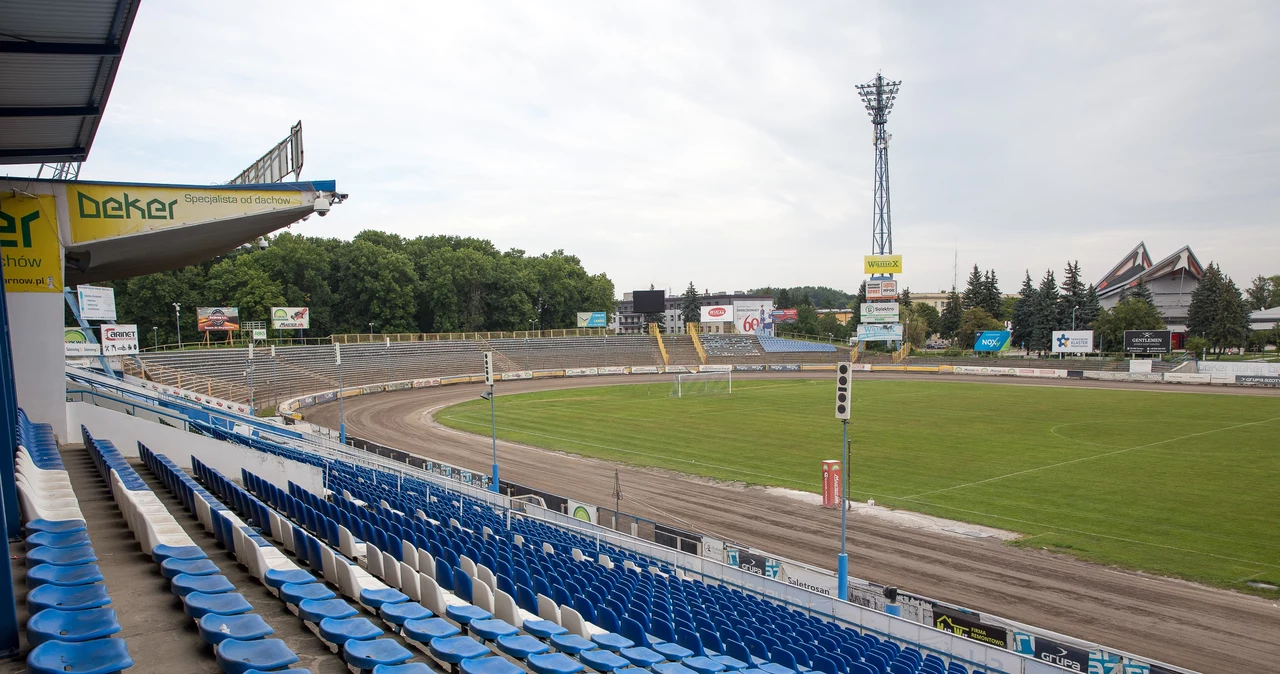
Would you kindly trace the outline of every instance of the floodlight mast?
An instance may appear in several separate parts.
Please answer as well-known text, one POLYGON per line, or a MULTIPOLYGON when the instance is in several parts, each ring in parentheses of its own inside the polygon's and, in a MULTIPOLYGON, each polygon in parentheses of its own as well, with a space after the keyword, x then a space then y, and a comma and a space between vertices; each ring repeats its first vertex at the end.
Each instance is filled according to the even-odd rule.
POLYGON ((878 72, 876 78, 865 84, 855 86, 872 121, 874 132, 873 140, 876 151, 875 158, 875 172, 872 255, 889 255, 893 253, 887 148, 891 136, 886 133, 887 118, 893 107, 901 82, 887 80, 878 72))

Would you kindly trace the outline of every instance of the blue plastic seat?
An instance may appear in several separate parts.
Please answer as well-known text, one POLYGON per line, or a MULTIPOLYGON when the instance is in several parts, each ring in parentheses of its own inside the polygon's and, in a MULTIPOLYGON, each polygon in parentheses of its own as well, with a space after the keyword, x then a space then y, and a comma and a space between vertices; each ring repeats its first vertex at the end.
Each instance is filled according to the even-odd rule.
POLYGON ((280 597, 286 604, 296 605, 305 600, 325 600, 337 598, 337 594, 323 584, 318 582, 301 584, 291 583, 280 587, 280 597))
POLYGON ((413 657, 413 653, 392 639, 375 639, 363 641, 351 640, 346 642, 343 646, 343 658, 350 666, 360 670, 371 670, 380 665, 394 665, 403 663, 413 657))
POLYGON ((523 674, 524 670, 503 658, 497 657, 464 659, 459 666, 463 674, 523 674))
POLYGON ((26 626, 28 639, 33 646, 52 640, 75 642, 87 641, 107 637, 121 630, 115 611, 109 608, 97 608, 93 609, 68 611, 57 609, 44 610, 31 617, 26 626))
POLYGON ((681 664, 688 669, 700 674, 717 674, 726 670, 725 665, 707 656, 690 656, 682 659, 681 664))
POLYGON ((526 660, 529 656, 547 653, 551 650, 548 645, 532 636, 517 634, 498 638, 497 643, 499 650, 519 660, 526 660))
POLYGON ((470 604, 464 605, 450 605, 446 607, 446 616, 460 624, 465 625, 474 620, 482 620, 492 618, 492 614, 485 610, 470 604))
POLYGON ((270 569, 265 572, 263 580, 268 587, 274 589, 278 589, 287 584, 293 583, 302 584, 315 582, 316 578, 306 571, 301 569, 294 569, 282 570, 270 569))
POLYGON ((344 619, 328 618, 321 621, 318 625, 321 638, 330 643, 336 644, 340 646, 351 640, 365 640, 374 639, 383 636, 384 632, 366 618, 362 617, 342 618, 344 619))
POLYGON ((377 665, 372 671, 373 674, 436 674, 435 670, 425 663, 405 663, 394 665, 377 665))
POLYGON ((261 639, 250 641, 244 641, 236 639, 227 639, 215 646, 215 656, 219 666, 225 674, 243 674, 250 670, 261 670, 268 671, 280 669, 298 661, 298 656, 280 639, 261 639))
POLYGON ((210 614, 227 615, 235 615, 252 611, 253 607, 240 593, 207 594, 199 592, 194 592, 183 598, 185 606, 184 610, 187 615, 197 621, 205 616, 210 614))
POLYGON ((27 536, 24 542, 25 548, 29 550, 39 547, 46 547, 63 548, 89 544, 90 541, 86 531, 76 531, 72 532, 37 532, 27 536))
POLYGON ((602 649, 595 649, 581 652, 577 656, 579 661, 590 668, 600 672, 610 672, 631 666, 631 662, 625 658, 611 651, 602 649))
POLYGON ((312 600, 308 599, 302 601, 298 604, 299 616, 303 621, 317 624, 326 618, 332 618, 339 619, 352 617, 358 614, 358 611, 345 601, 340 599, 312 600))
POLYGON ((471 632, 484 641, 494 641, 502 637, 514 635, 519 632, 518 628, 500 619, 493 618, 489 619, 477 620, 470 622, 468 626, 471 632))
POLYGON ((38 532, 59 533, 66 533, 86 531, 86 526, 84 520, 56 520, 34 519, 25 524, 26 531, 34 533, 38 532))
POLYGON ((590 650, 597 648, 597 644, 576 634, 567 633, 563 634, 554 635, 550 638, 550 642, 557 650, 571 655, 575 655, 583 651, 590 650))
POLYGON ((220 574, 220 570, 214 562, 208 558, 198 559, 174 559, 167 559, 161 563, 161 574, 166 578, 171 579, 179 575, 204 576, 220 574))
POLYGON ((90 544, 86 543, 81 545, 65 548, 41 547, 28 551, 26 555, 26 562, 28 567, 44 564, 50 564, 56 566, 70 566, 96 563, 98 559, 94 550, 90 544))
POLYGON ((674 662, 667 662, 655 665, 651 668, 657 674, 695 674, 696 671, 680 663, 674 662))
POLYGON ((488 648, 469 636, 436 637, 429 644, 430 653, 440 661, 451 664, 457 664, 466 659, 478 658, 490 653, 488 648))
POLYGON ((161 544, 152 549, 151 553, 154 561, 159 564, 168 559, 179 559, 190 560, 207 558, 207 556, 199 546, 173 546, 161 544))
POLYGON ((27 657, 27 674, 113 674, 133 666, 133 661, 129 654, 124 640, 119 638, 108 638, 82 642, 48 641, 35 647, 27 657))
POLYGON ((578 662, 561 653, 549 653, 538 655, 532 655, 527 661, 529 668, 536 674, 576 674, 584 670, 584 666, 578 662))
POLYGON ((523 624, 523 628, 525 632, 539 638, 546 639, 555 635, 566 634, 569 630, 551 621, 540 619, 526 619, 523 624))
POLYGON ((47 609, 78 610, 97 608, 109 605, 111 600, 104 584, 97 583, 89 585, 69 586, 43 585, 32 590, 27 595, 28 611, 33 615, 47 609))
POLYGON ((250 641, 265 638, 275 632, 260 615, 252 613, 246 613, 237 615, 229 615, 207 614, 198 621, 199 632, 206 643, 216 645, 228 639, 236 639, 242 641, 250 641))
POLYGON ((650 644, 649 648, 659 653, 669 660, 678 661, 695 655, 693 651, 677 644, 676 642, 655 642, 650 644))
POLYGON ((460 634, 460 628, 439 617, 433 617, 424 619, 411 619, 404 622, 402 626, 402 632, 405 637, 424 644, 428 644, 434 639, 452 637, 460 634))
POLYGON ((196 576, 185 574, 181 574, 171 579, 171 591, 179 597, 184 597, 193 592, 200 592, 208 594, 217 594, 234 591, 236 587, 223 575, 210 575, 196 576))
POLYGON ((428 609, 416 602, 403 602, 394 604, 385 604, 380 611, 380 615, 384 621, 399 629, 407 620, 419 620, 429 618, 435 615, 428 609))
POLYGON ((625 648, 630 648, 634 646, 634 642, 618 634, 611 632, 592 635, 591 640, 600 647, 613 651, 619 651, 625 648))
POLYGON ((70 586, 83 585, 102 582, 104 578, 97 564, 86 564, 74 566, 57 566, 49 564, 41 564, 29 569, 26 575, 27 587, 34 588, 44 585, 70 586))
POLYGON ((664 656, 651 649, 644 647, 634 647, 630 648, 624 648, 619 651, 622 656, 638 667, 649 668, 667 660, 664 656))
POLYGON ((408 596, 398 590, 390 587, 376 590, 368 589, 363 589, 360 594, 359 602, 367 606, 376 610, 386 604, 394 604, 406 602, 410 599, 408 596))

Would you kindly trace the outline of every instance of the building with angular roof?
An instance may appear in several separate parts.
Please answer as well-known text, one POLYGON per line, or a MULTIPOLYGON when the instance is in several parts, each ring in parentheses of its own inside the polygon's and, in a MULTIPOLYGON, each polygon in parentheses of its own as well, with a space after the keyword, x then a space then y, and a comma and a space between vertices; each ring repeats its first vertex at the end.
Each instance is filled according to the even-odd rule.
POLYGON ((1186 332, 1187 319, 1191 296, 1203 275, 1204 268, 1188 245, 1153 264, 1144 242, 1140 242, 1096 284, 1103 308, 1112 308, 1122 299, 1126 291, 1143 282, 1151 292, 1157 308, 1174 334, 1174 348, 1180 348, 1182 335, 1186 332))

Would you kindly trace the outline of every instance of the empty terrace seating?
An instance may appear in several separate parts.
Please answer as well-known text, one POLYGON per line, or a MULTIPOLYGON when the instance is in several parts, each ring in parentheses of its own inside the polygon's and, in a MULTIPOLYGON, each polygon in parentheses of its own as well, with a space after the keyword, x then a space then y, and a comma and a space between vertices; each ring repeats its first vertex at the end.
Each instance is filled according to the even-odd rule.
POLYGON ((92 544, 86 531, 85 521, 49 425, 31 423, 23 411, 19 410, 18 436, 19 446, 15 458, 16 483, 26 530, 27 593, 26 602, 30 617, 26 625, 28 640, 34 647, 27 657, 27 671, 36 674, 87 672, 107 674, 134 666, 124 640, 113 636, 121 630, 92 544))
POLYGON ((767 336, 761 336, 758 341, 766 353, 794 353, 817 352, 837 352, 835 345, 810 342, 767 336))
POLYGON ((755 336, 743 335, 727 335, 708 334, 700 336, 700 340, 708 357, 722 357, 743 356, 754 357, 759 355, 758 342, 755 336))
POLYGON ((599 367, 661 364, 661 355, 653 338, 643 335, 616 335, 529 339, 492 339, 487 341, 493 348, 506 357, 518 368, 532 370, 580 367, 599 367))

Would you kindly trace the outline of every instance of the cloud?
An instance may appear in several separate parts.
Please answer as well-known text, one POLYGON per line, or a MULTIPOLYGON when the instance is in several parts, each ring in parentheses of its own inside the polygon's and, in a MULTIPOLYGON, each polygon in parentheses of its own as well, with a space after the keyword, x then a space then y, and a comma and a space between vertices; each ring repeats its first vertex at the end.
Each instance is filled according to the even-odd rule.
POLYGON ((906 283, 918 292, 951 286, 952 263, 995 268, 1011 293, 1028 267, 1033 277, 1075 258, 1095 280, 1140 239, 1160 258, 1185 243, 1238 279, 1277 272, 1280 153, 1279 44, 1268 33, 1280 15, 1272 3, 1091 3, 1064 5, 989 3, 526 3, 149 3, 139 13, 94 150, 81 176, 91 179, 213 183, 229 179, 304 120, 308 178, 335 178, 351 198, 328 218, 295 225, 297 232, 346 238, 369 227, 409 235, 444 233, 492 238, 500 248, 567 249, 624 290, 639 287, 746 289, 754 286, 820 284, 854 290, 862 279, 859 257, 870 252, 872 154, 870 124, 853 87, 881 70, 904 84, 889 124, 895 251, 906 255, 906 283))

